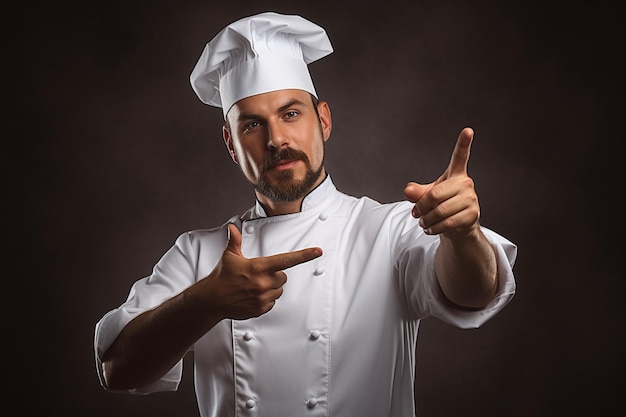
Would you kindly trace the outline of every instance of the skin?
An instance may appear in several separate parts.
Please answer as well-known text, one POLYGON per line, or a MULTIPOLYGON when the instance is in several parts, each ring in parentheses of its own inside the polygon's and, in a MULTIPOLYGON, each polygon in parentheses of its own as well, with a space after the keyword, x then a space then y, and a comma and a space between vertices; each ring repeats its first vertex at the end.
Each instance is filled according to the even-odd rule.
POLYGON ((495 252, 481 230, 479 224, 480 210, 473 180, 468 176, 467 169, 474 132, 471 128, 467 127, 460 132, 455 145, 449 165, 442 175, 435 182, 428 184, 408 183, 404 190, 405 197, 415 205, 411 214, 418 219, 426 234, 439 235, 440 243, 435 259, 435 269, 440 286, 447 298, 459 307, 470 309, 480 309, 487 305, 496 293, 498 284, 497 263, 495 252))
POLYGON ((234 162, 238 164, 247 180, 256 187, 262 179, 270 187, 280 187, 283 182, 297 183, 306 177, 307 165, 301 160, 288 159, 273 163, 271 168, 265 170, 261 168, 266 157, 284 149, 292 149, 305 153, 312 169, 319 172, 318 178, 291 201, 277 201, 256 189, 256 197, 270 216, 299 212, 301 202, 306 194, 322 182, 326 175, 323 164, 324 156, 324 144, 329 139, 332 127, 329 107, 327 103, 322 101, 314 108, 309 93, 299 90, 281 90, 247 98, 237 103, 229 110, 223 132, 224 141, 234 162), (290 180, 285 179, 286 170, 293 176, 290 180))
MULTIPOLYGON (((222 320, 257 317, 270 311, 281 294, 288 277, 284 270, 322 255, 321 248, 311 248, 259 258, 245 258, 241 251, 241 234, 234 225, 230 225, 228 242, 219 262, 210 274, 154 309, 144 312, 130 322, 103 356, 104 381, 110 389, 125 389, 148 385, 158 379, 180 360, 196 341, 222 320)), ((307 193, 322 182, 326 175, 323 165, 325 143, 329 139, 332 127, 330 111, 327 102, 320 101, 315 108, 309 93, 298 90, 281 90, 246 98, 238 102, 229 110, 223 132, 224 141, 233 161, 239 165, 244 176, 255 188, 256 197, 270 216, 299 212, 302 201, 307 193), (290 189, 290 199, 276 199, 268 189, 290 189), (267 155, 279 155, 284 148, 298 151, 287 158, 270 159, 267 155), (309 176, 309 182, 298 191, 298 186, 309 176), (305 154, 308 163, 293 156, 305 154), (258 186, 265 182, 266 190, 258 186)), ((436 181, 430 184, 408 183, 404 190, 406 198, 415 204, 411 215, 418 218, 426 233, 439 236, 440 242, 435 260, 435 269, 440 286, 448 299, 461 308, 474 309, 484 307, 494 296, 497 286, 496 254, 479 228, 479 205, 473 182, 466 172, 473 135, 472 129, 464 128, 459 135, 448 167, 436 181)))

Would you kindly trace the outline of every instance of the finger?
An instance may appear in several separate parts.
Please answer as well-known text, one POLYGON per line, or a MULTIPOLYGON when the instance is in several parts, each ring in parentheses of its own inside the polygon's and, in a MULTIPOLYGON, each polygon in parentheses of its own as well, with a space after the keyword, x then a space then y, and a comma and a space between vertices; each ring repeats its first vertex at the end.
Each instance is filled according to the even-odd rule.
POLYGON ((462 210, 424 228, 424 233, 431 235, 444 234, 448 237, 453 239, 457 237, 463 237, 468 235, 477 223, 477 217, 475 213, 469 210, 462 210))
POLYGON ((322 255, 322 251, 321 248, 306 248, 298 251, 288 252, 270 256, 255 259, 257 260, 259 269, 266 271, 280 271, 314 259, 322 255))
POLYGON ((240 232, 234 224, 230 223, 228 226, 228 241, 226 249, 228 251, 234 253, 238 255, 243 256, 241 251, 242 237, 240 232))
POLYGON ((414 203, 418 201, 434 184, 421 184, 414 182, 409 182, 406 186, 404 190, 404 194, 407 199, 408 200, 414 203))
POLYGON ((470 127, 466 127, 459 134, 448 168, 449 175, 467 174, 467 165, 469 160, 471 144, 473 140, 474 132, 470 127))
POLYGON ((425 229, 429 228, 434 224, 454 215, 468 208, 468 202, 464 199, 454 195, 453 197, 444 199, 439 203, 435 204, 432 208, 424 212, 420 218, 420 225, 425 229))
POLYGON ((427 193, 434 185, 434 183, 424 185, 413 182, 409 182, 405 188, 404 193, 408 201, 415 203, 415 204, 412 210, 412 217, 418 218, 424 214, 424 213, 432 208, 433 204, 427 193))

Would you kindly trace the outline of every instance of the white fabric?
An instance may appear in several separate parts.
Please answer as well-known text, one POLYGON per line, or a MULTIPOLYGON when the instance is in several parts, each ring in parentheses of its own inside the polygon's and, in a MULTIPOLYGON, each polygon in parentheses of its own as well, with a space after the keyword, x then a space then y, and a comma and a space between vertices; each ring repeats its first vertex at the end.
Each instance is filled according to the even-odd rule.
POLYGON ((203 103, 223 108, 224 117, 232 105, 241 99, 254 95, 282 89, 301 89, 317 96, 307 65, 333 52, 332 46, 324 29, 317 25, 299 16, 266 12, 238 20, 221 30, 205 47, 190 76, 191 86, 203 103))
MULTIPOLYGON (((413 387, 415 363, 415 348, 420 320, 433 316, 460 328, 476 328, 492 317, 509 302, 516 291, 512 268, 518 250, 514 244, 489 229, 482 228, 497 252, 500 288, 494 300, 482 311, 457 310, 446 302, 436 281, 433 263, 439 237, 426 235, 411 214, 412 203, 406 202, 381 204, 368 198, 356 198, 339 193, 329 177, 304 199, 301 213, 266 218, 259 203, 242 216, 230 219, 242 230, 242 251, 245 257, 263 256, 314 246, 322 247, 322 257, 287 270, 288 278, 283 295, 269 313, 255 319, 222 321, 194 345, 196 395, 201 417, 256 416, 410 417, 415 415, 413 387)), ((101 373, 100 358, 124 326, 135 316, 169 298, 210 273, 226 245, 227 229, 223 226, 208 230, 196 230, 183 234, 157 264, 152 275, 136 282, 124 304, 104 316, 96 326, 95 343, 97 368, 101 373)), ((182 373, 182 362, 155 384, 130 391, 144 393, 176 389, 182 373)))

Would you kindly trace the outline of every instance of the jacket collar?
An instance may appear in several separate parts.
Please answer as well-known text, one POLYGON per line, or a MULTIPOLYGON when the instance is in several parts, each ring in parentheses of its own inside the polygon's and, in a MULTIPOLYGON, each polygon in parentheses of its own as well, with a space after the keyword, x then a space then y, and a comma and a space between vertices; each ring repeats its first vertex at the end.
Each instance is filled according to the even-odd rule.
MULTIPOLYGON (((329 174, 327 174, 326 178, 315 188, 308 193, 304 198, 302 202, 300 212, 305 212, 313 209, 323 202, 333 192, 337 190, 329 174)), ((266 217, 268 217, 260 202, 256 199, 255 207, 249 212, 248 220, 266 217)))

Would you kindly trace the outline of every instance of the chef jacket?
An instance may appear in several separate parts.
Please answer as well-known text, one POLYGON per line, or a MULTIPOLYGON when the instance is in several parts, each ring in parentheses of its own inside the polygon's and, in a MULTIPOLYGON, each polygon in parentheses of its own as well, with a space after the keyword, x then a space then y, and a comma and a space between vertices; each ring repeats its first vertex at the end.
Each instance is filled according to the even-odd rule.
MULTIPOLYGON (((382 204, 367 197, 358 198, 340 193, 328 175, 323 183, 306 196, 298 213, 267 217, 259 202, 243 215, 234 217, 220 227, 183 233, 156 264, 151 275, 135 281, 125 303, 104 315, 96 325, 94 342, 97 369, 102 382, 101 357, 126 324, 139 314, 158 305, 209 274, 220 258, 227 243, 227 223, 234 223, 242 232, 242 254, 249 258, 269 255, 317 246, 324 250, 321 257, 285 270, 288 277, 283 294, 269 312, 259 317, 243 320, 224 319, 197 341, 193 347, 195 387, 201 417, 307 417, 326 416, 349 417, 406 417, 415 415, 414 397, 415 348, 420 320, 433 316, 459 328, 477 328, 504 307, 515 293, 515 283, 512 270, 518 248, 507 239, 484 227, 483 232, 496 250, 499 275, 498 293, 485 308, 475 312, 456 308, 444 297, 435 277, 434 259, 440 238, 425 234, 411 214, 413 204, 407 201, 382 204)), ((176 390, 182 377, 182 360, 156 383, 127 391, 138 394, 176 390)))

